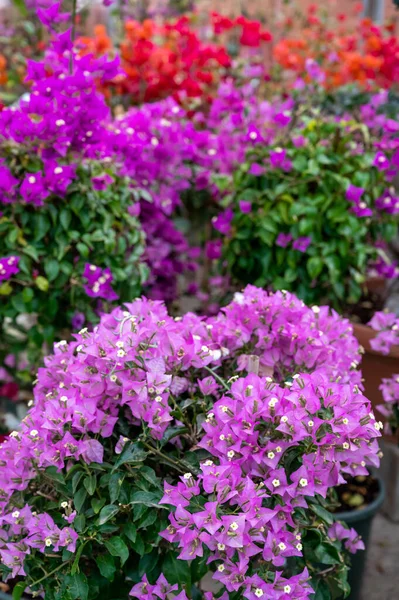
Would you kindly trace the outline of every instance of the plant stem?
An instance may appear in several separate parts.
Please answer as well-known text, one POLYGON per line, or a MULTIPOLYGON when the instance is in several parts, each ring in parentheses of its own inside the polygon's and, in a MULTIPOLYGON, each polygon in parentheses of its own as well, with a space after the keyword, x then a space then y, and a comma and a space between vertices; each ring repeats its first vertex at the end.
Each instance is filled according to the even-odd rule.
POLYGON ((228 391, 230 391, 230 389, 225 381, 211 368, 207 366, 204 366, 205 370, 206 370, 211 373, 220 384, 228 391))
POLYGON ((142 441, 143 445, 151 452, 161 457, 171 464, 177 470, 184 473, 189 467, 192 471, 193 469, 192 465, 187 465, 181 461, 175 460, 169 457, 168 456, 144 441, 142 441))
POLYGON ((29 587, 33 587, 39 584, 46 579, 51 576, 62 568, 64 568, 68 563, 69 565, 69 561, 61 563, 58 567, 57 567, 51 571, 41 578, 30 584, 29 583, 29 587))
MULTIPOLYGON (((72 28, 71 32, 72 46, 72 50, 74 44, 76 33, 76 22, 77 4, 77 0, 73 0, 72 5, 72 28)), ((70 74, 72 74, 73 70, 73 52, 71 52, 69 67, 70 67, 70 74)))

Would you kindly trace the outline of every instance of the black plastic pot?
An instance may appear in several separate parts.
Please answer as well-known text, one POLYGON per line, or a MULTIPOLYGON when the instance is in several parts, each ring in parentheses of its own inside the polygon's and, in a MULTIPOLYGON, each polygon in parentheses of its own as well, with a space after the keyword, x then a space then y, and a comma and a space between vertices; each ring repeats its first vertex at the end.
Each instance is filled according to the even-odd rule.
POLYGON ((351 589, 351 593, 348 600, 360 600, 364 572, 367 559, 367 554, 372 523, 373 519, 381 507, 385 498, 385 487, 383 481, 378 478, 379 488, 379 493, 377 497, 371 504, 360 510, 335 513, 334 518, 345 523, 356 530, 363 540, 365 545, 365 551, 358 551, 355 555, 351 555, 351 568, 349 574, 349 582, 351 589))

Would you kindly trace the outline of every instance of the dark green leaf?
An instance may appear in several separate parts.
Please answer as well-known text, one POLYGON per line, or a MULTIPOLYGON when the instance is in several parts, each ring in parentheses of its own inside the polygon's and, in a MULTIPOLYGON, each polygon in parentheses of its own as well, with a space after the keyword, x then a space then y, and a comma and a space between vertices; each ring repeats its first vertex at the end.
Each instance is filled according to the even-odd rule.
POLYGON ((113 503, 117 500, 124 480, 125 475, 121 473, 114 473, 110 478, 108 486, 109 490, 110 497, 110 501, 113 503))
POLYGON ((96 489, 96 476, 94 475, 90 475, 84 479, 83 483, 89 495, 92 496, 94 493, 96 489))
POLYGON ((114 558, 110 555, 101 555, 96 558, 96 562, 100 572, 102 576, 109 580, 109 581, 113 581, 116 568, 114 558))
POLYGON ((129 522, 124 526, 123 530, 123 534, 133 543, 135 543, 137 535, 137 530, 134 524, 130 522, 129 522))
POLYGON ((122 538, 118 536, 115 536, 110 539, 104 542, 107 549, 112 556, 120 557, 122 566, 125 563, 129 555, 129 550, 122 538))
POLYGON ((22 594, 23 594, 26 588, 26 583, 22 582, 20 582, 14 587, 12 595, 13 600, 19 600, 22 598, 22 594))
POLYGON ((332 525, 334 520, 331 513, 322 507, 317 504, 309 503, 309 507, 312 512, 313 512, 329 525, 332 525))
POLYGON ((54 281, 58 275, 60 270, 59 263, 56 259, 53 259, 49 258, 51 259, 46 259, 44 263, 44 269, 46 274, 49 281, 54 281))
POLYGON ((162 567, 162 571, 166 578, 170 584, 178 584, 187 585, 189 589, 191 586, 191 578, 190 565, 188 561, 180 560, 178 559, 176 554, 170 552, 164 559, 162 567))
POLYGON ((137 504, 142 504, 148 507, 159 508, 164 508, 163 506, 158 504, 162 494, 157 494, 153 492, 141 491, 133 491, 130 498, 130 504, 134 505, 137 504))
POLYGON ((66 577, 68 587, 72 598, 75 600, 87 600, 88 596, 89 588, 86 576, 82 573, 77 573, 66 577))
POLYGON ((180 426, 175 426, 177 427, 170 427, 166 430, 164 435, 161 440, 161 446, 163 446, 169 441, 175 437, 183 434, 188 432, 188 428, 180 426))
POLYGON ((114 471, 122 465, 126 463, 138 463, 144 461, 148 453, 144 450, 142 445, 138 443, 127 443, 124 448, 117 460, 114 467, 114 471))
POLYGON ((66 208, 63 208, 60 214, 60 220, 61 224, 65 231, 68 231, 71 221, 72 216, 70 211, 66 208))
POLYGON ((96 498, 92 498, 91 501, 91 506, 95 514, 98 514, 105 503, 106 501, 106 499, 104 497, 100 499, 96 498))
POLYGON ((105 524, 107 522, 111 519, 119 512, 119 508, 117 506, 113 505, 105 505, 101 510, 99 515, 98 524, 101 525, 105 524))
POLYGON ((87 497, 87 493, 86 488, 82 487, 75 493, 74 498, 74 505, 78 513, 79 512, 80 512, 87 497))

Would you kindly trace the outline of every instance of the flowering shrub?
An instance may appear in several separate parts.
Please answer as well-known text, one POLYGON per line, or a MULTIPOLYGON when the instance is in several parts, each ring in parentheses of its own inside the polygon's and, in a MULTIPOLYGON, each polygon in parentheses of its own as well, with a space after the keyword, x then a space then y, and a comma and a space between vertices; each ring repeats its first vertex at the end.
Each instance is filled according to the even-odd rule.
POLYGON ((18 578, 18 591, 44 592, 46 599, 126 598, 127 593, 143 600, 178 592, 177 598, 199 597, 198 583, 209 570, 222 586, 223 598, 234 592, 245 598, 308 599, 316 589, 319 597, 329 597, 329 589, 348 591, 346 579, 347 568, 340 538, 352 552, 363 545, 356 535, 333 526, 326 496, 329 488, 343 482, 343 474, 366 475, 366 464, 377 464, 379 427, 360 388, 359 351, 349 323, 325 307, 310 309, 290 293, 269 294, 250 286, 215 317, 206 319, 190 314, 172 320, 162 303, 142 299, 104 316, 92 333, 83 328, 71 343, 60 342, 39 372, 33 403, 19 433, 14 432, 0 448, 1 508, 0 568, 3 578, 18 578))
POLYGON ((292 27, 298 23, 298 15, 294 22, 289 18, 282 24, 283 30, 280 39, 273 49, 274 59, 282 70, 283 82, 291 73, 291 82, 294 76, 306 76, 306 60, 313 59, 318 63, 322 72, 324 86, 330 90, 353 82, 362 87, 374 89, 382 88, 387 89, 395 85, 398 79, 399 64, 398 53, 398 41, 395 35, 394 24, 379 26, 369 19, 355 20, 356 29, 347 23, 345 14, 331 18, 330 14, 325 15, 317 14, 317 5, 311 5, 307 14, 302 16, 300 29, 292 27))
MULTIPOLYGON (((399 211, 399 199, 390 183, 398 168, 397 123, 377 114, 366 104, 361 110, 362 117, 360 121, 350 117, 336 119, 320 115, 316 108, 308 110, 303 106, 280 113, 283 125, 269 137, 255 128, 249 135, 265 143, 250 150, 246 160, 235 174, 231 194, 222 199, 226 210, 214 220, 214 227, 222 236, 219 254, 227 266, 227 271, 238 284, 249 283, 294 291, 308 303, 327 301, 337 308, 359 300, 370 263, 389 275, 376 242, 390 240, 395 234, 399 211), (386 124, 386 135, 375 134, 386 124)), ((397 271, 394 267, 391 275, 396 276, 397 271)), ((373 101, 378 106, 378 96, 373 101)))
MULTIPOLYGON (((224 70, 230 66, 231 61, 224 47, 220 45, 202 42, 195 30, 191 26, 189 18, 184 16, 176 20, 159 24, 151 20, 145 20, 143 24, 129 19, 125 24, 125 36, 120 45, 121 66, 124 72, 103 86, 106 95, 116 95, 127 100, 128 105, 157 100, 170 96, 206 99, 212 90, 215 90, 224 70)), ((83 52, 95 50, 101 54, 110 49, 111 43, 107 38, 103 29, 97 28, 95 38, 80 38, 77 42, 77 47, 83 52)))
POLYGON ((0 284, 1 355, 27 353, 27 370, 18 373, 26 382, 31 378, 30 368, 35 368, 46 343, 51 346, 55 339, 67 336, 65 330, 98 320, 98 309, 117 298, 130 299, 139 293, 147 271, 142 258, 144 235, 137 218, 140 193, 135 183, 120 173, 120 167, 112 150, 112 132, 107 124, 109 109, 95 88, 95 79, 114 75, 118 66, 103 59, 96 60, 89 56, 74 62, 70 71, 72 44, 70 30, 56 37, 42 62, 28 61, 26 78, 33 82, 32 93, 16 107, 3 110, 0 116, 0 173, 1 230, 0 249, 1 267, 0 284))
MULTIPOLYGON (((385 355, 389 354, 392 347, 399 346, 399 320, 395 314, 383 312, 376 312, 369 324, 374 330, 378 332, 375 338, 371 339, 370 343, 373 349, 385 355)), ((384 400, 384 404, 377 407, 380 412, 386 419, 386 428, 388 433, 396 434, 399 429, 399 374, 395 374, 390 378, 383 378, 380 388, 384 400)))

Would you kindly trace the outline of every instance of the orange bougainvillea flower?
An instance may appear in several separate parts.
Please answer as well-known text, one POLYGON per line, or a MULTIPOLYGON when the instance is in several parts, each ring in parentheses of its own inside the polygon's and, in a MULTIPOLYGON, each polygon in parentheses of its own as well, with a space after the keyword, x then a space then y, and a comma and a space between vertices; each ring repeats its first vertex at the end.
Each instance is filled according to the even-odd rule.
POLYGON ((8 80, 7 69, 7 62, 5 57, 1 54, 0 55, 0 82, 1 86, 6 84, 8 80))

